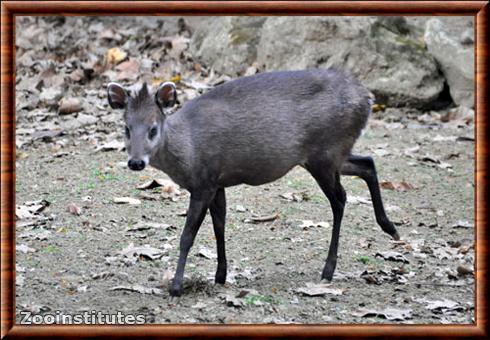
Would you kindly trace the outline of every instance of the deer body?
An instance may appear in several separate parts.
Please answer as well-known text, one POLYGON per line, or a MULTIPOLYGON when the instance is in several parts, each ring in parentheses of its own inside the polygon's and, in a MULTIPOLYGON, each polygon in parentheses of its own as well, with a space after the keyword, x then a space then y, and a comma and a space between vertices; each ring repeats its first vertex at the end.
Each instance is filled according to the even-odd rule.
POLYGON ((211 214, 218 247, 218 268, 215 281, 224 284, 226 277, 226 257, 224 247, 224 228, 226 209, 224 188, 240 184, 258 185, 274 181, 299 164, 312 174, 329 200, 334 214, 333 232, 328 258, 321 277, 331 281, 336 264, 339 233, 345 200, 345 194, 339 179, 340 174, 356 175, 364 179, 370 190, 377 220, 383 230, 396 239, 398 235, 393 225, 387 218, 383 208, 374 164, 371 158, 351 155, 351 149, 366 124, 370 112, 371 100, 369 92, 353 78, 335 70, 308 70, 306 71, 270 72, 242 78, 226 83, 186 103, 174 114, 166 116, 162 113, 166 107, 173 106, 176 100, 176 89, 172 83, 162 83, 153 96, 145 85, 135 94, 129 93, 117 84, 111 83, 108 87, 109 101, 112 107, 125 109, 127 147, 130 157, 128 164, 131 169, 140 170, 149 164, 167 173, 177 184, 189 190, 191 197, 186 224, 182 233, 178 266, 170 291, 172 295, 181 295, 183 272, 188 252, 208 209, 211 214))

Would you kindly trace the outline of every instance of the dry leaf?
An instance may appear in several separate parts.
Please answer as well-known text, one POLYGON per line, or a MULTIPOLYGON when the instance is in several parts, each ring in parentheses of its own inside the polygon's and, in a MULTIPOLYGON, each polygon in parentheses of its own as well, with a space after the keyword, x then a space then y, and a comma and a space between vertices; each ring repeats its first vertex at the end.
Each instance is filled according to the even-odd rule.
POLYGON ((114 200, 114 203, 120 204, 124 204, 137 205, 141 204, 141 201, 138 199, 133 198, 129 197, 116 197, 112 200, 114 200))
POLYGON ((164 295, 164 293, 162 289, 150 287, 145 287, 141 285, 134 285, 130 286, 116 286, 109 289, 114 291, 121 290, 134 292, 137 292, 142 294, 159 295, 159 296, 164 295))
POLYGON ((300 226, 298 226, 304 230, 306 230, 310 228, 319 227, 329 228, 330 226, 331 225, 327 222, 314 222, 310 220, 303 220, 300 226))
POLYGON ((163 192, 171 194, 180 195, 181 193, 177 184, 170 180, 156 178, 158 179, 153 179, 142 184, 137 187, 138 189, 142 190, 153 189, 158 187, 162 187, 162 192, 163 192))
POLYGON ((62 98, 59 102, 59 114, 69 114, 78 112, 82 110, 83 109, 81 101, 77 98, 62 98))
POLYGON ((367 198, 358 196, 354 196, 348 195, 347 198, 347 203, 354 204, 362 204, 371 205, 372 203, 370 198, 367 198))
POLYGON ((81 213, 81 208, 79 207, 74 203, 70 203, 67 208, 70 213, 74 215, 80 215, 81 213))
POLYGON ((384 252, 380 252, 376 253, 375 257, 381 257, 385 260, 391 261, 395 261, 400 262, 409 263, 409 262, 403 254, 397 252, 391 251, 388 251, 384 252))
POLYGON ((308 296, 322 296, 327 294, 338 295, 342 295, 343 293, 343 289, 331 288, 331 284, 323 283, 318 284, 312 283, 306 283, 306 287, 299 288, 295 291, 301 293, 308 296))
POLYGON ((473 275, 474 272, 473 268, 462 266, 461 265, 457 267, 457 271, 458 275, 462 276, 469 275, 473 275))
POLYGON ((413 299, 417 302, 426 304, 426 308, 431 310, 432 312, 437 313, 464 309, 460 304, 454 301, 448 299, 438 300, 430 300, 422 298, 418 299, 413 299))
POLYGON ((138 78, 139 74, 139 66, 140 68, 139 62, 135 59, 134 58, 130 58, 129 60, 120 64, 116 67, 116 70, 120 71, 118 75, 116 77, 117 80, 135 80, 138 78))
POLYGON ((281 194, 280 197, 285 199, 289 201, 300 202, 309 200, 309 196, 308 196, 307 192, 301 192, 297 193, 293 192, 286 192, 288 193, 281 194))
POLYGON ((127 55, 128 54, 117 47, 116 47, 109 49, 106 54, 106 59, 107 63, 112 64, 118 64, 123 61, 126 57, 127 55))
POLYGON ((380 184, 381 187, 385 189, 392 190, 401 190, 399 191, 406 190, 410 190, 415 189, 415 187, 409 183, 405 182, 396 182, 386 181, 382 181, 380 184))
POLYGON ((381 310, 367 309, 361 308, 358 313, 353 313, 354 316, 361 317, 370 317, 372 316, 386 318, 386 319, 394 321, 394 320, 401 321, 412 318, 412 310, 404 310, 392 308, 388 308, 381 310))
POLYGON ((453 224, 452 228, 474 228, 474 224, 468 221, 464 220, 459 220, 457 223, 453 224))
POLYGON ((260 223, 265 222, 272 221, 278 218, 280 214, 276 213, 275 214, 263 216, 253 216, 249 219, 245 219, 244 223, 260 223))
POLYGON ((44 209, 50 205, 50 202, 49 202, 45 200, 39 200, 37 201, 30 201, 26 202, 22 205, 16 205, 16 217, 18 220, 22 219, 33 218, 39 218, 38 214, 44 210, 44 209))
POLYGON ((32 248, 31 248, 24 244, 21 244, 16 246, 16 250, 21 252, 24 253, 35 252, 36 250, 32 248))
POLYGON ((215 253, 209 249, 205 247, 201 247, 198 253, 199 256, 204 257, 208 259, 216 259, 217 257, 216 253, 215 253))
POLYGON ((173 228, 173 226, 169 224, 164 224, 152 222, 138 222, 137 224, 133 226, 126 229, 126 231, 132 232, 133 231, 142 231, 152 229, 158 229, 165 230, 173 228))
POLYGON ((114 150, 121 151, 125 149, 125 143, 121 141, 116 140, 112 140, 112 141, 106 143, 98 147, 97 147, 96 151, 101 151, 99 150, 105 151, 109 151, 114 150))
POLYGON ((127 247, 120 251, 120 254, 126 257, 131 258, 138 258, 142 256, 151 260, 155 260, 160 258, 164 255, 164 251, 161 250, 156 248, 150 247, 149 245, 137 246, 135 247, 133 243, 130 243, 127 247))

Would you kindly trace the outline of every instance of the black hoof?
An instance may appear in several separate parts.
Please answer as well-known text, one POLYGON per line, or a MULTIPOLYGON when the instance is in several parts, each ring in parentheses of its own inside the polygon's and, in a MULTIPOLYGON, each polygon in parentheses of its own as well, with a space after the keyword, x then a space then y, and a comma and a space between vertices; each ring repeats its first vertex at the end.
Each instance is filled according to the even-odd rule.
POLYGON ((215 283, 218 284, 225 284, 226 280, 226 273, 222 274, 223 273, 216 273, 215 279, 215 283))
POLYGON ((331 282, 333 278, 333 276, 335 269, 335 265, 331 265, 327 264, 324 269, 322 273, 322 280, 327 280, 325 281, 331 282))
POLYGON ((170 287, 169 292, 172 297, 180 297, 182 294, 182 288, 180 287, 172 287, 174 286, 170 287))
POLYGON ((392 238, 396 241, 399 241, 400 239, 400 237, 397 231, 396 230, 394 234, 391 234, 392 238))

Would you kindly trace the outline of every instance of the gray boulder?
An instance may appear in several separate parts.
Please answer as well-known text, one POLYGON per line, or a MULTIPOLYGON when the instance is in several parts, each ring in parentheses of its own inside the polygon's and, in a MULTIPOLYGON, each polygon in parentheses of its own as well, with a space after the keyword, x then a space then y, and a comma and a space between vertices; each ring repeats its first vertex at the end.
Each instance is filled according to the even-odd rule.
POLYGON ((197 27, 190 44, 190 50, 197 58, 203 61, 219 72, 234 76, 242 74, 250 64, 256 60, 257 45, 261 28, 267 17, 211 17, 201 22, 197 27))
POLYGON ((243 75, 248 66, 257 61, 261 70, 285 70, 334 67, 348 71, 360 79, 376 96, 378 102, 391 106, 429 107, 440 95, 444 87, 445 80, 434 57, 427 51, 424 40, 424 25, 429 18, 422 17, 416 20, 403 17, 336 17, 214 17, 203 21, 197 26, 190 45, 191 52, 200 60, 217 71, 232 76, 243 75))
POLYGON ((435 100, 443 89, 444 80, 439 73, 437 65, 433 57, 426 52, 423 42, 410 34, 410 26, 403 17, 374 18, 364 17, 271 17, 264 23, 258 48, 257 61, 268 70, 281 69, 295 69, 336 67, 350 72, 356 76, 376 95, 377 101, 392 106, 400 106, 423 107, 435 100))
POLYGON ((447 81, 452 99, 456 104, 465 106, 470 108, 474 107, 474 47, 473 24, 472 18, 454 17, 453 18, 435 19, 431 19, 426 22, 426 29, 424 37, 428 50, 436 59, 447 81))

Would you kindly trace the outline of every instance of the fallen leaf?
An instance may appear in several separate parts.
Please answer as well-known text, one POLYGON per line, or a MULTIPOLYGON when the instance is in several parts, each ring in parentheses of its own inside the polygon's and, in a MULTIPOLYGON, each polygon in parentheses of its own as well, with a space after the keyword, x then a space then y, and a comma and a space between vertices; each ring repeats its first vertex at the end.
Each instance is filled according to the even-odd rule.
POLYGON ((98 273, 92 275, 92 279, 96 280, 99 279, 105 279, 114 276, 114 273, 106 271, 98 273))
POLYGON ((135 80, 138 78, 140 65, 138 61, 134 58, 130 58, 129 60, 118 65, 115 69, 119 71, 119 73, 116 77, 117 80, 135 80))
POLYGON ((98 147, 97 147, 96 151, 101 151, 99 150, 105 151, 109 151, 114 150, 121 151, 125 149, 125 143, 121 141, 116 140, 112 140, 112 141, 106 143, 98 147))
POLYGON ((445 142, 450 141, 452 142, 457 140, 457 136, 446 136, 436 135, 432 140, 436 142, 445 142))
POLYGON ((108 49, 106 55, 106 59, 107 63, 112 64, 118 64, 124 60, 127 56, 127 53, 123 51, 119 48, 117 47, 116 47, 108 49))
POLYGON ((135 225, 127 228, 126 231, 132 232, 133 231, 142 231, 152 229, 159 229, 163 230, 172 229, 173 227, 172 225, 152 222, 139 222, 135 225))
POLYGON ((80 215, 81 213, 81 208, 79 207, 74 203, 70 203, 67 208, 70 213, 74 215, 80 215))
POLYGON ((474 224, 468 221, 464 220, 459 220, 457 223, 453 224, 452 228, 474 228, 474 224))
POLYGON ((348 195, 347 198, 347 203, 354 204, 362 204, 371 205, 372 203, 371 199, 363 197, 358 196, 354 196, 348 195))
POLYGON ((59 107, 58 110, 59 114, 69 114, 78 112, 82 110, 83 108, 81 101, 77 98, 62 98, 59 103, 59 107))
POLYGON ((298 288, 295 292, 301 293, 308 296, 322 296, 327 294, 338 295, 342 295, 344 290, 336 288, 331 288, 331 284, 329 283, 322 283, 318 284, 312 283, 306 283, 306 287, 298 288))
POLYGON ((405 256, 400 253, 392 251, 388 251, 384 252, 380 252, 376 253, 375 257, 381 257, 385 260, 392 261, 400 262, 409 263, 405 256))
POLYGON ((141 204, 141 201, 138 199, 133 198, 129 197, 116 197, 113 199, 114 203, 120 204, 124 204, 137 205, 141 204))
POLYGON ((386 109, 386 105, 382 104, 376 104, 378 103, 374 104, 371 107, 372 112, 376 112, 383 111, 386 109))
POLYGON ((261 216, 253 216, 249 219, 247 219, 246 218, 245 223, 260 223, 265 222, 272 221, 278 218, 279 217, 279 213, 275 213, 271 215, 261 216))
POLYGON ((127 247, 120 251, 120 254, 126 257, 131 258, 136 258, 136 259, 142 256, 151 260, 155 260, 160 258, 164 255, 164 251, 161 250, 156 248, 151 247, 148 245, 141 246, 137 246, 135 247, 133 243, 130 243, 127 247))
POLYGON ((245 304, 245 302, 231 295, 227 294, 225 295, 221 295, 221 299, 224 300, 225 304, 230 307, 243 307, 245 304))
POLYGON ((209 249, 205 247, 201 247, 198 253, 199 256, 209 259, 216 259, 217 257, 216 253, 215 253, 209 249))
POLYGON ((35 218, 39 217, 39 213, 40 213, 46 209, 50 204, 51 203, 46 200, 40 200, 36 201, 28 201, 21 205, 16 205, 16 217, 18 220, 23 219, 31 218, 35 218))
POLYGON ((247 209, 242 205, 236 205, 235 209, 237 212, 241 212, 242 213, 247 211, 247 209))
POLYGON ((156 295, 160 296, 164 294, 163 290, 158 288, 149 287, 145 287, 141 285, 133 285, 129 286, 117 286, 110 288, 110 290, 115 291, 119 290, 135 292, 143 294, 156 295))
POLYGON ((464 309, 465 308, 458 303, 454 301, 448 299, 438 300, 430 300, 422 298, 420 299, 413 299, 417 302, 426 304, 426 308, 430 310, 435 313, 443 313, 445 312, 464 309))
POLYGON ((474 273, 473 268, 462 266, 461 265, 457 267, 457 272, 459 276, 473 275, 474 273))
POLYGON ((307 192, 297 192, 299 193, 291 192, 286 192, 288 193, 281 194, 280 197, 285 199, 289 201, 300 202, 304 201, 308 201, 309 199, 307 192))
POLYGON ((142 184, 137 187, 138 189, 142 190, 153 189, 159 187, 161 187, 162 192, 170 194, 180 195, 181 193, 177 184, 170 180, 157 178, 158 179, 153 179, 142 184))
POLYGON ((371 316, 385 318, 392 321, 401 321, 412 318, 412 310, 404 310, 392 308, 386 308, 382 310, 369 309, 361 308, 357 313, 353 313, 354 316, 361 317, 373 317, 371 316))
POLYGON ((310 220, 303 220, 300 226, 298 226, 304 230, 306 230, 310 228, 319 227, 329 228, 330 226, 331 225, 327 222, 314 222, 310 220))
POLYGON ((410 190, 415 189, 415 187, 409 183, 405 182, 396 182, 386 181, 382 181, 380 184, 380 185, 383 189, 394 190, 410 190))
POLYGON ((19 244, 21 245, 16 245, 16 250, 21 252, 24 253, 35 252, 36 250, 32 248, 31 248, 24 244, 19 244))

